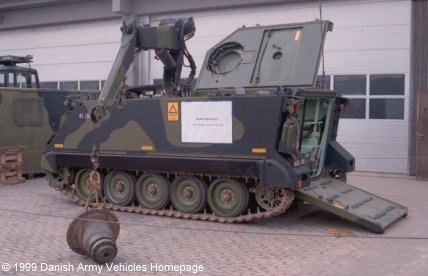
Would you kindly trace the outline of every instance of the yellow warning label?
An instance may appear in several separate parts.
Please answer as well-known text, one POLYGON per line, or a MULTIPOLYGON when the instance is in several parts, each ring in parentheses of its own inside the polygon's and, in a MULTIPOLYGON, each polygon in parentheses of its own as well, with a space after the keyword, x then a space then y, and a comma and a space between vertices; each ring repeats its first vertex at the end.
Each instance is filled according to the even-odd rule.
POLYGON ((178 102, 168 102, 167 107, 168 117, 168 121, 179 121, 179 106, 178 102))
POLYGON ((297 30, 295 34, 295 36, 294 40, 297 41, 301 39, 301 34, 302 34, 301 30, 297 30))

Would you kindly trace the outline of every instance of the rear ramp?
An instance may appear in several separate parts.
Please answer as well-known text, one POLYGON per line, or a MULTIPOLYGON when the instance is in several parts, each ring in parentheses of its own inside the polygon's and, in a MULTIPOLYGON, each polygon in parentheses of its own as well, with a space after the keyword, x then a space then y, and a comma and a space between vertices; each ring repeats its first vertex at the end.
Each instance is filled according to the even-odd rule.
POLYGON ((312 182, 310 186, 295 191, 296 198, 310 203, 318 207, 345 219, 354 222, 363 227, 375 233, 383 233, 385 229, 399 219, 406 216, 408 209, 405 207, 391 201, 382 198, 330 177, 325 177, 312 182))

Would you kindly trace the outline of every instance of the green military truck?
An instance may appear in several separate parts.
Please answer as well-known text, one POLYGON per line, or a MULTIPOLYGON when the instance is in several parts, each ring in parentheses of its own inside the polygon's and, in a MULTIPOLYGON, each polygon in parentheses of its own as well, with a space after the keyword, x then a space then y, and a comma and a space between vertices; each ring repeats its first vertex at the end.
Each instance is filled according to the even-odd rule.
POLYGON ((0 123, 1 127, 0 138, 0 147, 9 147, 22 146, 25 148, 23 154, 23 174, 30 174, 43 173, 43 171, 40 166, 40 161, 42 153, 48 141, 59 128, 61 122, 64 118, 66 111, 64 104, 68 97, 77 97, 83 99, 88 99, 97 95, 93 93, 50 89, 41 89, 40 86, 37 70, 30 67, 17 66, 21 64, 30 64, 32 61, 32 56, 9 56, 0 56, 0 123))
POLYGON ((196 72, 192 57, 186 47, 186 40, 193 36, 195 30, 193 18, 163 20, 157 28, 130 23, 123 26, 122 46, 104 87, 97 101, 75 101, 75 107, 46 148, 42 164, 53 184, 74 200, 84 204, 98 183, 99 187, 95 191, 103 196, 106 208, 155 215, 223 222, 244 222, 283 214, 295 199, 307 201, 377 233, 383 232, 386 227, 407 214, 407 208, 363 191, 344 183, 346 173, 354 169, 354 158, 336 140, 340 112, 346 109, 347 101, 334 91, 313 88, 317 76, 320 58, 326 34, 334 25, 327 20, 283 25, 244 27, 235 31, 208 51, 194 89, 189 86, 196 72), (139 96, 129 99, 120 84, 136 52, 153 49, 164 66, 164 91, 132 90, 139 96), (180 85, 180 76, 185 57, 191 69, 187 83, 180 85))

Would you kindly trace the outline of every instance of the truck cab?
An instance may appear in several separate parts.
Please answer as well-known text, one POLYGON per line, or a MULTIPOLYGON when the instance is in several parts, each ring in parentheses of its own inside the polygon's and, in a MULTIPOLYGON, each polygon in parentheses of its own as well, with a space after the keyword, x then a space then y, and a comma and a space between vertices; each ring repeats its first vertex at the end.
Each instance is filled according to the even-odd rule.
POLYGON ((0 87, 30 88, 40 88, 38 75, 37 70, 31 68, 29 64, 33 58, 31 55, 23 56, 15 56, 9 55, 7 56, 0 56, 0 87), (21 64, 23 63, 27 63, 29 67, 25 67, 17 66, 17 64, 21 64))

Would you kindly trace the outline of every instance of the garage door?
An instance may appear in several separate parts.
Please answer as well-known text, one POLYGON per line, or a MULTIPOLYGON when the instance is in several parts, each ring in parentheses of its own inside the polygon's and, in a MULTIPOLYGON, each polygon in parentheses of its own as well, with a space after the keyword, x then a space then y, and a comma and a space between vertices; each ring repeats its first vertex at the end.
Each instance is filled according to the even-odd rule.
POLYGON ((121 24, 120 20, 103 21, 69 24, 27 29, 2 31, 0 34, 1 41, 0 48, 0 55, 24 55, 31 54, 35 57, 32 66, 38 69, 41 82, 57 81, 104 80, 107 76, 120 44, 121 33, 119 29, 121 24))
MULTIPOLYGON (((325 68, 328 86, 351 98, 351 112, 345 115, 339 126, 339 140, 356 158, 356 169, 360 171, 369 171, 403 173, 408 173, 409 84, 410 30, 410 1, 334 1, 325 3, 323 7, 323 17, 335 23, 334 32, 328 34, 325 49, 325 68)), ((196 19, 196 36, 189 41, 188 47, 195 59, 197 66, 201 66, 206 51, 235 29, 244 25, 247 26, 289 23, 303 21, 311 21, 319 17, 318 3, 298 3, 279 5, 250 7, 222 10, 199 11, 188 14, 165 14, 150 18, 151 24, 157 24, 160 19, 167 17, 192 16, 196 19)), ((150 53, 150 80, 157 79, 162 77, 162 67, 150 53)), ((189 73, 184 71, 183 77, 189 73)))

